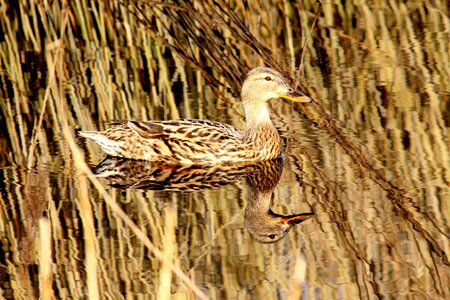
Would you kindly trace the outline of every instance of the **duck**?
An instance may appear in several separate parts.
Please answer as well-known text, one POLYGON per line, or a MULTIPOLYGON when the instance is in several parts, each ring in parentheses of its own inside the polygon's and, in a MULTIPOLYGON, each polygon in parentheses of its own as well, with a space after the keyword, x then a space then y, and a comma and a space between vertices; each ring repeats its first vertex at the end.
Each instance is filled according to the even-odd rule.
POLYGON ((186 119, 162 121, 145 121, 123 120, 115 121, 118 126, 102 131, 80 131, 79 135, 85 138, 91 139, 98 144, 107 155, 129 159, 142 160, 161 163, 165 165, 210 165, 245 162, 252 163, 278 158, 282 154, 283 146, 282 138, 270 118, 268 101, 272 99, 283 99, 301 103, 308 103, 313 101, 303 93, 295 90, 291 87, 279 72, 267 67, 256 67, 247 74, 243 83, 241 91, 241 99, 246 121, 246 127, 243 131, 230 125, 208 120, 192 119, 186 119))

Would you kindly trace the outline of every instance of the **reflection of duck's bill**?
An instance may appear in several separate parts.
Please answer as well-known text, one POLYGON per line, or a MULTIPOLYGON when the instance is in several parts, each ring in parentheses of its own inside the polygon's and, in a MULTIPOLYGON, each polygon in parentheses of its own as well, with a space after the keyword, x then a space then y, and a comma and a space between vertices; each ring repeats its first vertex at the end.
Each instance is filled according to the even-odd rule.
POLYGON ((306 220, 314 216, 314 213, 301 213, 303 214, 299 214, 288 216, 283 216, 281 222, 285 224, 293 225, 301 223, 306 220))

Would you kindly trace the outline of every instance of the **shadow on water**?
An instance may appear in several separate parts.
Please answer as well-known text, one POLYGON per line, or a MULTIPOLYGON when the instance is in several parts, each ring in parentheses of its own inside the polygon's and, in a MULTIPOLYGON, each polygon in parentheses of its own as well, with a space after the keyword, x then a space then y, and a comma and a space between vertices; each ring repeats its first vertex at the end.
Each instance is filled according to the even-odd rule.
POLYGON ((276 242, 283 238, 293 226, 313 217, 314 213, 304 213, 287 216, 275 213, 271 209, 272 194, 281 177, 283 169, 283 159, 277 159, 254 164, 241 164, 219 165, 211 167, 202 167, 198 166, 180 167, 151 163, 147 161, 124 159, 113 157, 107 157, 97 166, 93 169, 93 173, 100 177, 107 179, 110 185, 116 188, 121 188, 166 191, 189 192, 222 187, 244 177, 248 183, 249 189, 247 203, 244 214, 245 223, 250 234, 256 241, 263 243, 271 243, 276 242))

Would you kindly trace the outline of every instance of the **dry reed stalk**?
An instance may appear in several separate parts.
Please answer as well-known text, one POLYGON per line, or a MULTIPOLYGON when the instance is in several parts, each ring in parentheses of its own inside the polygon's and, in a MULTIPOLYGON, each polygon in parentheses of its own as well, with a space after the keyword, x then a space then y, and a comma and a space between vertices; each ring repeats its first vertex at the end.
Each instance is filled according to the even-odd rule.
MULTIPOLYGON (((176 246, 175 232, 176 222, 176 212, 174 207, 169 206, 165 208, 164 215, 165 232, 162 243, 163 244, 162 251, 169 262, 174 263, 177 251, 176 246)), ((171 294, 172 272, 169 265, 162 261, 162 265, 159 271, 159 275, 160 283, 158 288, 157 299, 171 299, 171 294)))
POLYGON ((41 109, 41 113, 40 114, 39 119, 36 125, 33 129, 33 134, 27 156, 27 165, 29 169, 35 164, 35 151, 37 142, 38 134, 41 129, 45 112, 46 112, 46 107, 50 94, 51 87, 53 86, 56 74, 55 69, 57 65, 62 63, 62 48, 61 42, 64 37, 65 30, 68 20, 67 14, 63 17, 62 26, 59 38, 55 43, 59 44, 59 48, 57 45, 57 50, 55 55, 55 59, 53 60, 53 64, 49 67, 50 71, 50 76, 48 85, 41 109))
POLYGON ((44 300, 55 299, 55 296, 53 291, 53 287, 52 252, 53 254, 51 239, 52 235, 51 226, 49 220, 45 218, 41 218, 39 221, 39 288, 40 294, 39 298, 44 300))
POLYGON ((306 278, 307 262, 305 258, 302 254, 298 254, 300 255, 296 255, 295 267, 294 268, 294 273, 291 279, 291 282, 289 290, 290 290, 289 294, 287 299, 289 300, 302 299, 303 294, 302 293, 302 288, 303 290, 302 284, 306 282, 306 278))
POLYGON ((99 299, 100 295, 98 283, 99 282, 98 273, 98 249, 94 223, 93 213, 88 190, 88 183, 85 176, 78 176, 77 189, 78 193, 77 202, 83 227, 84 248, 86 280, 87 288, 87 294, 90 299, 99 299))

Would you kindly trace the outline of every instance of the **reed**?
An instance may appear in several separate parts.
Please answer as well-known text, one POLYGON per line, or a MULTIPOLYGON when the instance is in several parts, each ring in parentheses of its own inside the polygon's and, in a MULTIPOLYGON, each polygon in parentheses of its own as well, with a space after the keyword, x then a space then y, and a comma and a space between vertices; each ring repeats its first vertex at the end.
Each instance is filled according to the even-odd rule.
POLYGON ((442 299, 450 298, 447 286, 450 276, 448 257, 450 250, 448 237, 450 165, 448 141, 450 77, 449 11, 446 1, 350 2, 282 1, 262 2, 194 0, 181 2, 113 1, 0 1, 0 86, 0 161, 2 180, 0 199, 0 236, 5 254, 1 259, 0 288, 4 298, 114 298, 137 295, 152 298, 309 298, 349 298, 400 297, 442 299), (238 95, 244 74, 256 65, 269 65, 289 77, 291 82, 312 97, 316 103, 303 107, 272 101, 273 118, 287 137, 286 166, 281 182, 274 194, 274 211, 286 213, 315 210, 316 217, 291 231, 286 238, 276 245, 257 245, 245 232, 243 217, 247 188, 241 181, 219 190, 176 194, 158 191, 114 190, 92 176, 89 168, 104 156, 94 144, 78 139, 75 131, 105 129, 113 119, 148 119, 205 118, 243 127, 244 121, 238 95))

